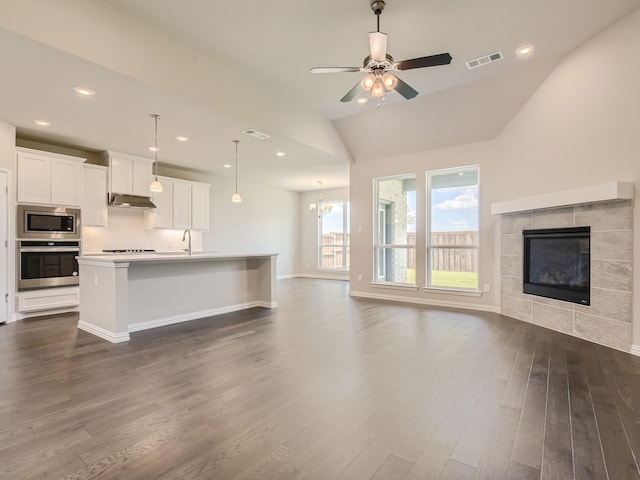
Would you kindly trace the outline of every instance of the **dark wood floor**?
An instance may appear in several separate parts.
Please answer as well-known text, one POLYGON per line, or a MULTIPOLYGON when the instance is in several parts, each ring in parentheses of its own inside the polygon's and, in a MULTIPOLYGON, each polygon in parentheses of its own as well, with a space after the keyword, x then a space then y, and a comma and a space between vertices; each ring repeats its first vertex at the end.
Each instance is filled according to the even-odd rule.
POLYGON ((350 299, 345 282, 302 279, 279 281, 280 309, 256 309, 133 334, 130 343, 114 345, 76 329, 76 315, 36 319, 0 326, 0 478, 25 480, 33 478, 102 479, 508 479, 637 479, 640 444, 640 359, 495 314, 473 313, 350 299))

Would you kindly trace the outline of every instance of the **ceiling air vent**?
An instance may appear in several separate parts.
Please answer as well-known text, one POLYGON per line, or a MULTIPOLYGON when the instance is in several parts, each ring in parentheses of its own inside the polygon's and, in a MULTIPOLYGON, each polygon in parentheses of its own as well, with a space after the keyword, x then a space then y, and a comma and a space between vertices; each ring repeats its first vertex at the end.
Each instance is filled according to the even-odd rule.
POLYGON ((503 52, 499 51, 474 59, 470 60, 466 62, 467 68, 471 70, 503 59, 503 52))
POLYGON ((243 133, 258 139, 263 140, 261 139, 266 139, 270 137, 269 135, 262 133, 252 129, 248 129, 243 131, 243 133))

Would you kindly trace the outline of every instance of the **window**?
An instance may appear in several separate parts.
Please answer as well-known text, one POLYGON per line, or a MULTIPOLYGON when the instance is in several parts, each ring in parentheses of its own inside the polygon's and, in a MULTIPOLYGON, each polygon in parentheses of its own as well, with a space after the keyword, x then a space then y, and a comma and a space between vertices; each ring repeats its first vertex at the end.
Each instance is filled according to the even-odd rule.
POLYGON ((319 223, 319 269, 349 270, 349 246, 350 242, 349 217, 350 203, 341 201, 321 202, 318 207, 319 223))
POLYGON ((478 212, 479 170, 477 166, 427 172, 427 197, 429 202, 427 228, 427 285, 434 288, 478 290, 478 259, 479 243, 478 212))
POLYGON ((412 175, 375 179, 376 219, 374 244, 375 254, 375 282, 416 285, 415 239, 416 231, 415 215, 416 199, 416 176, 412 175))

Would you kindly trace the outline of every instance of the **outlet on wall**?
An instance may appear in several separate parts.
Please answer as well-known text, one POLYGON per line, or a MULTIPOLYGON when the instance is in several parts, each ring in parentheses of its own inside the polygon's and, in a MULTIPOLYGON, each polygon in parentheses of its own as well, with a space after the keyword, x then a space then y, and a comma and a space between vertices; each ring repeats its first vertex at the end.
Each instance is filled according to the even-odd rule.
POLYGON ((362 274, 359 274, 358 277, 358 281, 361 282, 363 281, 363 277, 362 274))
POLYGON ((483 292, 485 293, 489 293, 490 291, 490 285, 488 284, 484 284, 483 288, 483 292))

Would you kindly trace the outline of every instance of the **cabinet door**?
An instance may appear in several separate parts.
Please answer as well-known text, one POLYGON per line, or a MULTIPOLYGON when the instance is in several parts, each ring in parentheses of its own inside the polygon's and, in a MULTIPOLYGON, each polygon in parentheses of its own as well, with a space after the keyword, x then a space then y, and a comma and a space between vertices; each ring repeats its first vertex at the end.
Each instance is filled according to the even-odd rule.
POLYGON ((49 157, 42 155, 19 152, 17 156, 17 197, 19 202, 32 203, 50 203, 51 199, 51 185, 50 181, 51 161, 49 157))
POLYGON ((117 157, 113 155, 110 159, 110 183, 110 193, 131 194, 133 181, 132 178, 132 168, 133 161, 130 159, 117 157))
POLYGON ((169 229, 173 228, 173 183, 171 179, 166 177, 158 177, 163 187, 163 192, 156 192, 152 193, 152 200, 156 207, 156 208, 150 211, 149 214, 152 228, 162 228, 169 229))
POLYGON ((150 187, 152 180, 152 164, 145 161, 134 161, 132 167, 132 192, 134 195, 147 196, 147 197, 151 196, 150 187))
POLYGON ((191 229, 198 230, 209 231, 209 185, 201 184, 194 184, 191 185, 191 229))
POLYGON ((61 205, 80 206, 82 199, 82 164, 76 161, 57 159, 51 159, 51 203, 57 205, 61 205))
POLYGON ((187 229, 191 228, 191 187, 190 183, 178 181, 173 181, 173 228, 178 229, 187 229))
POLYGON ((107 177, 108 169, 105 167, 89 165, 83 166, 83 190, 82 217, 81 221, 83 226, 93 226, 104 227, 107 223, 107 177))

